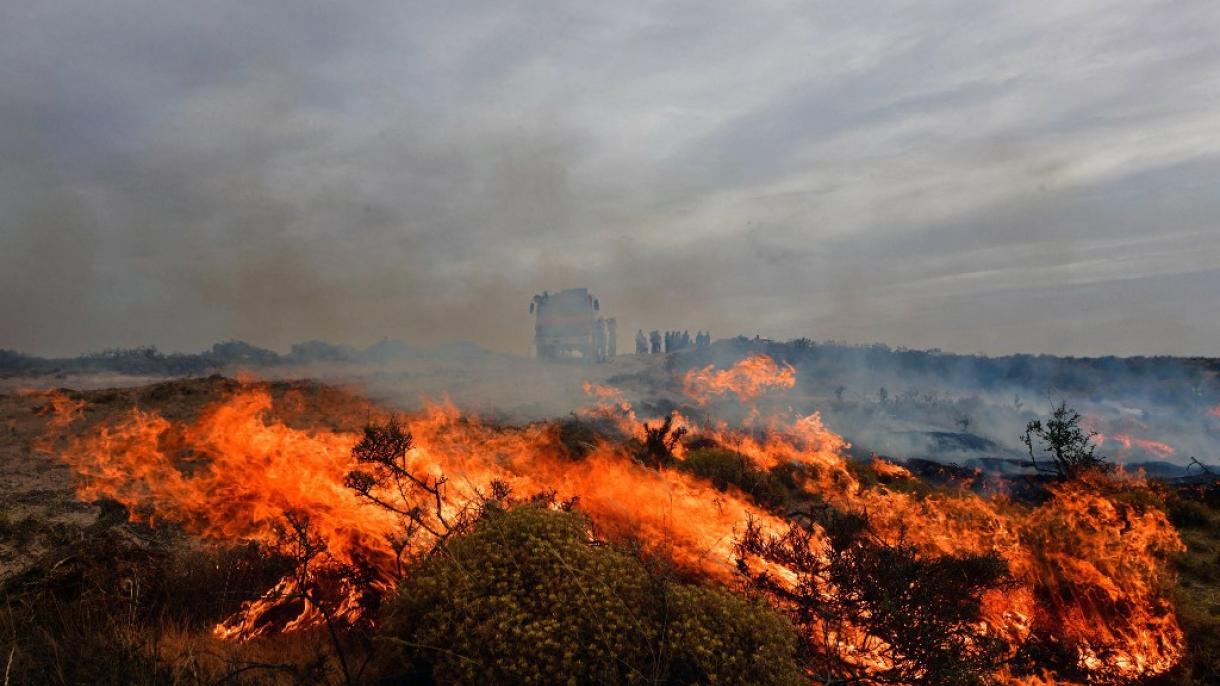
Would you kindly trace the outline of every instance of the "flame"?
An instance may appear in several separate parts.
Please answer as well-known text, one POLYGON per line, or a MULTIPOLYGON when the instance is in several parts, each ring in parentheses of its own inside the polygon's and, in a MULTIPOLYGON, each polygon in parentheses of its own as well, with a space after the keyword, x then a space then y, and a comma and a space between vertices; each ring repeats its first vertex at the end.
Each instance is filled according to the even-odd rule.
POLYGON ((640 438, 643 434, 642 429, 631 404, 618 388, 587 382, 583 384, 583 391, 597 402, 596 406, 578 409, 578 414, 588 418, 607 420, 625 435, 640 438))
POLYGON ((83 418, 87 403, 82 399, 74 399, 66 392, 60 389, 48 390, 20 389, 17 394, 24 397, 43 398, 47 401, 45 405, 36 408, 36 413, 40 416, 49 417, 48 427, 53 434, 63 430, 76 421, 83 418))
POLYGON ((82 399, 74 399, 64 391, 58 389, 52 390, 18 389, 18 395, 25 397, 46 399, 46 403, 34 409, 39 417, 48 417, 46 431, 34 441, 33 448, 45 453, 53 453, 56 440, 71 425, 84 418, 87 403, 82 399))
MULTIPOLYGON (((1125 431, 1105 432, 1098 429, 1100 422, 1096 417, 1084 416, 1081 422, 1082 428, 1093 433, 1093 439, 1099 448, 1109 443, 1117 447, 1118 451, 1115 457, 1120 460, 1126 459, 1134 448, 1162 459, 1167 459, 1176 454, 1176 450, 1169 444, 1152 439, 1136 436, 1125 431)), ((1124 422, 1123 428, 1133 427, 1137 429, 1148 429, 1147 425, 1138 421, 1124 422)))
POLYGON ((701 405, 705 405, 714 397, 733 393, 743 402, 751 402, 770 389, 792 389, 795 385, 795 369, 790 365, 779 366, 769 355, 756 354, 741 360, 728 369, 716 371, 713 365, 690 371, 684 376, 684 392, 701 405))
POLYGON ((905 467, 882 459, 876 456, 874 456, 870 466, 879 476, 896 479, 906 479, 913 478, 913 474, 905 467))
MULTIPOLYGON (((1033 636, 1070 647, 1084 671, 1130 679, 1167 671, 1181 657, 1184 642, 1166 590, 1173 581, 1165 557, 1183 547, 1163 512, 1109 496, 1116 489, 1146 488, 1137 478, 1122 476, 1122 484, 1100 480, 1056 485, 1046 501, 1035 506, 965 490, 921 495, 860 483, 845 456, 848 444, 813 414, 750 418, 751 426, 736 429, 723 422, 694 426, 679 415, 676 423, 742 454, 759 468, 801 464, 805 491, 838 508, 866 512, 880 536, 911 542, 927 555, 997 553, 1009 564, 1014 586, 983 597, 983 620, 988 631, 1015 645, 1033 636)), ((191 532, 211 539, 276 541, 284 518, 303 511, 338 563, 371 566, 384 588, 393 582, 395 553, 388 541, 399 523, 382 510, 363 503, 345 486, 344 476, 356 466, 351 451, 360 436, 354 431, 288 425, 266 386, 244 387, 186 423, 174 423, 154 412, 134 410, 120 421, 101 426, 81 436, 61 457, 76 470, 80 499, 112 498, 126 505, 136 519, 174 522, 191 532)), ((652 470, 635 463, 625 444, 601 442, 580 460, 569 456, 554 422, 500 427, 463 414, 450 403, 433 403, 402 421, 416 442, 408 457, 413 472, 447 478, 442 509, 451 516, 476 499, 491 481, 502 481, 520 495, 553 490, 560 499, 576 497, 601 534, 612 540, 631 539, 689 569, 726 583, 734 579, 732 540, 749 519, 768 531, 783 531, 788 523, 733 489, 723 492, 679 470, 652 470)), ((721 372, 706 368, 685 376, 684 385, 696 403, 729 392, 750 399, 769 388, 793 386, 794 371, 760 355, 721 372)), ((273 627, 265 617, 295 582, 289 580, 215 629, 219 636, 241 638, 317 623, 321 617, 306 602, 289 622, 273 627)), ((640 436, 633 407, 615 388, 591 385, 585 389, 601 402, 585 414, 612 419, 631 436, 640 436)), ((872 468, 883 475, 910 478, 905 468, 876 459, 872 468)), ((1006 683, 1054 683, 1053 676, 1000 676, 1006 683)), ((340 607, 343 616, 360 614, 354 597, 340 607)), ((769 569, 777 578, 793 578, 789 569, 769 569)), ((865 663, 876 658, 864 651, 858 657, 865 663)), ((853 642, 850 626, 841 639, 853 642)))
POLYGON ((1108 442, 1116 444, 1119 448, 1117 458, 1124 459, 1134 447, 1162 459, 1167 459, 1173 456, 1176 452, 1173 447, 1163 442, 1122 433, 1109 434, 1097 433, 1094 438, 1100 447, 1108 442))
MULTIPOLYGON (((398 522, 381 510, 358 501, 343 483, 347 473, 357 466, 350 453, 359 436, 353 432, 295 429, 274 418, 271 395, 264 389, 246 389, 205 411, 197 421, 184 425, 173 424, 156 413, 133 410, 123 421, 99 428, 62 454, 80 477, 76 495, 83 500, 111 497, 129 508, 135 518, 152 523, 166 520, 207 538, 229 541, 241 539, 275 543, 285 517, 302 511, 339 564, 370 564, 384 572, 388 584, 395 556, 387 541, 398 522)), ((621 539, 630 537, 665 550, 679 563, 729 581, 732 575, 731 552, 734 531, 751 516, 779 529, 784 523, 750 505, 743 497, 719 492, 680 471, 653 471, 637 465, 617 446, 603 444, 579 462, 566 456, 554 426, 495 427, 461 415, 451 404, 434 404, 405 421, 415 440, 411 467, 421 473, 448 477, 445 508, 452 514, 494 480, 504 481, 520 494, 555 488, 562 498, 577 496, 605 535, 621 539)), ((257 610, 266 611, 267 606, 247 607, 246 619, 217 627, 219 635, 248 637, 262 632, 257 610)), ((287 628, 308 624, 312 615, 308 606, 287 628)))

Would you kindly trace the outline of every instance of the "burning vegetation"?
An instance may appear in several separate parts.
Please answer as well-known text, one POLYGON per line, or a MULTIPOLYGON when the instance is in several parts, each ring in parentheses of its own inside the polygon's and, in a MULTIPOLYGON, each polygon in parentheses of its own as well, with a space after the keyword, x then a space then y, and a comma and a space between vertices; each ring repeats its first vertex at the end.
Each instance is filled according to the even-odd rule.
MULTIPOLYGON (((1194 663, 1174 605, 1175 558, 1185 550, 1174 521, 1213 522, 1207 512, 1141 477, 1104 468, 1077 416, 1065 406, 1026 432, 1031 456, 1052 455, 1048 474, 1029 477, 1019 497, 1002 485, 969 479, 932 487, 903 466, 878 458, 864 464, 848 458, 849 444, 814 415, 763 412, 753 402, 794 386, 793 368, 755 355, 725 369, 702 368, 673 381, 688 403, 648 417, 613 387, 588 385, 591 405, 566 420, 514 425, 487 421, 442 402, 401 417, 345 395, 318 397, 307 412, 298 396, 276 397, 267 383, 232 384, 197 416, 176 418, 138 408, 72 435, 65 429, 87 420, 87 406, 52 394, 44 407, 54 418, 41 445, 72 467, 80 501, 108 503, 142 532, 179 531, 198 539, 209 583, 240 590, 191 613, 175 608, 179 569, 158 545, 111 540, 108 554, 130 561, 103 573, 79 559, 78 570, 21 579, 29 603, 87 597, 93 587, 125 588, 127 611, 114 640, 144 672, 119 674, 111 681, 265 683, 674 683, 945 684, 1127 684, 1167 679, 1187 656, 1194 663), (169 616, 176 621, 175 648, 196 655, 189 668, 166 657, 168 647, 133 640, 137 628, 169 616), (751 407, 744 421, 728 422, 717 411, 731 400, 751 407), (311 647, 311 654, 267 656, 294 640, 311 647)), ((11 628, 17 680, 72 681, 30 647, 28 637, 11 628)))

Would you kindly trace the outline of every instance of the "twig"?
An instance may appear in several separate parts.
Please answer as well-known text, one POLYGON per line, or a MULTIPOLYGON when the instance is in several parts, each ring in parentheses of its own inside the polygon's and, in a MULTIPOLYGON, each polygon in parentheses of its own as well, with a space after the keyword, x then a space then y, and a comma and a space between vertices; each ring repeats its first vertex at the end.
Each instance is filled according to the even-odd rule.
POLYGON ((1214 475, 1216 474, 1213 469, 1202 463, 1195 457, 1191 456, 1190 462, 1187 466, 1187 470, 1189 471, 1190 467, 1196 466, 1205 474, 1210 475, 1214 475))

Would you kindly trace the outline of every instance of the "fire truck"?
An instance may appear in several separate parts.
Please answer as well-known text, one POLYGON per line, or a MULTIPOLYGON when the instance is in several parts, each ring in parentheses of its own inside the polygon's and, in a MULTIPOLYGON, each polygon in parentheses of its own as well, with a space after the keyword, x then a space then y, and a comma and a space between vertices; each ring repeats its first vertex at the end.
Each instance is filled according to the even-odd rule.
POLYGON ((546 291, 533 297, 528 310, 535 316, 535 350, 538 358, 557 360, 568 359, 589 362, 610 360, 616 353, 616 319, 600 317, 600 302, 585 288, 572 288, 553 293, 546 291))

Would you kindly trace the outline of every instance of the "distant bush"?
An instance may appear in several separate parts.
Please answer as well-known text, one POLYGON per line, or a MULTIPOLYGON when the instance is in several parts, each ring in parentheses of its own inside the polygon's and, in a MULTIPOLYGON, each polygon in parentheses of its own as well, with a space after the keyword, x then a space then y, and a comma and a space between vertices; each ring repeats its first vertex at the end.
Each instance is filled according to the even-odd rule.
POLYGON ((1037 461, 1039 451, 1045 459, 1049 458, 1051 465, 1059 477, 1069 479, 1076 478, 1089 471, 1111 471, 1113 467, 1104 456, 1096 454, 1093 440, 1098 434, 1094 431, 1087 431, 1081 427, 1082 415, 1062 402, 1052 408, 1052 412, 1045 424, 1040 420, 1030 421, 1021 439, 1027 447, 1029 455, 1036 468, 1044 469, 1037 461))
POLYGON ((331 344, 323 341, 312 340, 305 342, 291 345, 290 357, 295 361, 306 362, 324 361, 329 362, 351 362, 357 357, 358 353, 352 346, 331 344))
POLYGON ((772 610, 720 590, 680 584, 614 547, 590 543, 586 520, 579 515, 522 504, 510 509, 489 509, 472 533, 454 539, 405 577, 396 596, 388 602, 381 627, 381 641, 398 648, 392 662, 410 683, 751 684, 795 684, 803 681, 795 660, 796 640, 792 626, 772 610))

